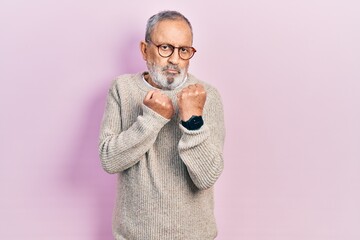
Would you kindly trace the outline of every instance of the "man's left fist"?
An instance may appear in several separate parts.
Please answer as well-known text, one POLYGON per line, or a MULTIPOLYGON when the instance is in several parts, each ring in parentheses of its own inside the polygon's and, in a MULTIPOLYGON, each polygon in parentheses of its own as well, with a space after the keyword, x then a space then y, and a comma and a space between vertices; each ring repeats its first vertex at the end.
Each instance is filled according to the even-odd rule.
POLYGON ((187 88, 182 89, 182 91, 177 94, 177 100, 179 108, 180 116, 180 117, 182 121, 186 121, 190 119, 192 115, 201 116, 202 116, 203 112, 203 108, 206 100, 206 92, 202 84, 194 84, 186 87, 187 88))

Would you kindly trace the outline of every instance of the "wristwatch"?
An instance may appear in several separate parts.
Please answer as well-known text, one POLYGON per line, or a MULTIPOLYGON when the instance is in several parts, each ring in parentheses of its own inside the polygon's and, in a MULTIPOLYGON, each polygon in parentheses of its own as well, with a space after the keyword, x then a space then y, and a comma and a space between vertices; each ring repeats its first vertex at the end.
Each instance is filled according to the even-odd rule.
POLYGON ((181 123, 186 129, 191 130, 196 130, 200 129, 204 122, 202 116, 197 116, 193 115, 189 120, 185 121, 181 121, 181 123))

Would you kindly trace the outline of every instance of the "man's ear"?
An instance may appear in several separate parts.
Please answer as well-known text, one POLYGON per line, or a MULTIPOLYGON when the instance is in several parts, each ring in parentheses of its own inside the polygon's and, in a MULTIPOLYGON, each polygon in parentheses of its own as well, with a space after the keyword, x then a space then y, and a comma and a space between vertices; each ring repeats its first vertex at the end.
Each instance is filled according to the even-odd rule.
POLYGON ((148 50, 147 47, 147 43, 145 41, 141 41, 140 44, 140 50, 144 60, 146 61, 147 59, 147 53, 148 55, 147 50, 148 50))

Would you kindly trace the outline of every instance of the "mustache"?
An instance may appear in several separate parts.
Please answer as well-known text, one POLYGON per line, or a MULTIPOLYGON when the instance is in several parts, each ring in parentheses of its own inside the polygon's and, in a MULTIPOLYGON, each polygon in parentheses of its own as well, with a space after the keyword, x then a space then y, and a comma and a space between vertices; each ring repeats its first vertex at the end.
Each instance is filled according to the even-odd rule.
POLYGON ((180 74, 181 70, 178 66, 174 65, 168 65, 164 67, 163 66, 162 71, 170 70, 174 70, 179 72, 180 74))

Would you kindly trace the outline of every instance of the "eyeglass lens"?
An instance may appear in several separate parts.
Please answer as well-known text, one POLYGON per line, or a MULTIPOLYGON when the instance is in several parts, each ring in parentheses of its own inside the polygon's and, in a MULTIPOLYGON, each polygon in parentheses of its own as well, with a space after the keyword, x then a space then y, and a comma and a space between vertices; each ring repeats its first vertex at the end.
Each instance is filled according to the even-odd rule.
POLYGON ((193 48, 192 47, 175 47, 169 44, 163 44, 158 46, 159 54, 163 57, 168 57, 172 55, 175 49, 176 48, 178 48, 178 53, 181 59, 187 60, 191 58, 194 54, 195 52, 193 48))

